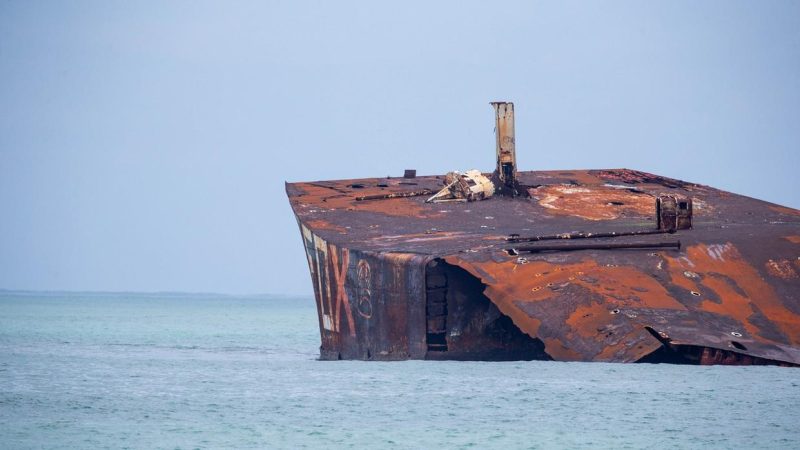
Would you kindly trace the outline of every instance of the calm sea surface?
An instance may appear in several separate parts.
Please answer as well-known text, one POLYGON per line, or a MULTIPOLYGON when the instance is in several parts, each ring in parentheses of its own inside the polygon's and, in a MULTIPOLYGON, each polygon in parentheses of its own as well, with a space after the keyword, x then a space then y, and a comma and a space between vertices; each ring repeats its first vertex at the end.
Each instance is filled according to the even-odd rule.
POLYGON ((319 337, 312 298, 251 297, 157 294, 45 294, 0 292, 0 448, 501 448, 800 448, 800 369, 526 362, 498 363, 464 362, 317 362, 319 337))

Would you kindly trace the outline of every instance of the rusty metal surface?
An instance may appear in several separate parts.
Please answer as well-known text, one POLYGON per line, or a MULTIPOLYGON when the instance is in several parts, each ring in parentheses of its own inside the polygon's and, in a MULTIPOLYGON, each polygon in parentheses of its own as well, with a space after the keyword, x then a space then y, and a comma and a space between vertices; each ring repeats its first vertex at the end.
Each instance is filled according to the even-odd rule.
POLYGON ((424 357, 426 350, 424 333, 417 324, 425 321, 425 266, 428 258, 418 255, 403 253, 377 253, 349 248, 326 240, 301 223, 300 227, 317 304, 321 341, 321 359, 365 359, 398 360, 424 357))
MULTIPOLYGON (((378 178, 286 184, 287 194, 303 231, 320 308, 338 308, 338 326, 320 324, 324 339, 350 339, 349 326, 362 327, 385 344, 383 350, 399 357, 416 357, 425 352, 425 308, 424 264, 437 258, 465 270, 485 285, 484 295, 523 332, 543 342, 547 356, 560 360, 633 362, 640 360, 666 346, 697 348, 700 361, 741 363, 745 357, 800 365, 800 211, 695 184, 626 169, 604 170, 517 172, 517 180, 528 196, 500 197, 469 203, 425 203, 425 196, 393 196, 411 191, 435 192, 441 189, 444 176, 378 178), (588 249, 575 251, 510 254, 508 237, 600 233, 621 233, 657 229, 655 200, 660 194, 692 199, 692 227, 672 233, 580 239, 581 243, 662 243, 680 240, 682 249, 588 249), (394 273, 378 289, 386 315, 381 325, 355 314, 351 320, 336 287, 345 257, 341 252, 350 253, 345 278, 351 279, 345 296, 352 312, 363 285, 358 279, 358 264, 353 255, 384 267, 375 273, 394 273), (400 322, 388 331, 391 316, 400 322), (413 327, 417 319, 422 325, 422 332, 413 327), (387 312, 394 307, 403 308, 403 312, 387 312), (367 196, 375 200, 355 200, 367 196)), ((360 345, 339 345, 335 348, 356 348, 360 345)))
POLYGON ((506 191, 516 191, 516 178, 517 172, 515 146, 514 104, 510 102, 492 102, 495 112, 496 156, 497 163, 495 173, 500 183, 506 191))

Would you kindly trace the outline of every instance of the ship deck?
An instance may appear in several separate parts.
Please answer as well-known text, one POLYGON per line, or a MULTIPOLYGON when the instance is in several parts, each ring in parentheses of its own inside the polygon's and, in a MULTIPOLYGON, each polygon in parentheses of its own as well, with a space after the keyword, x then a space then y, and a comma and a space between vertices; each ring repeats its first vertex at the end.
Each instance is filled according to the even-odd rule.
POLYGON ((287 183, 286 189, 293 209, 301 225, 328 243, 363 252, 419 255, 462 268, 482 282, 485 295, 525 333, 542 341, 549 356, 560 360, 638 361, 664 348, 696 349, 707 362, 775 362, 800 365, 800 211, 701 185, 626 169, 518 172, 517 177, 525 195, 472 202, 425 203, 425 199, 441 188, 444 176, 428 176, 287 183), (669 193, 693 199, 693 228, 669 233, 586 239, 535 241, 535 237, 580 233, 619 233, 656 229, 655 197, 669 193), (650 245, 654 248, 606 248, 536 251, 542 245, 609 244, 650 245), (532 239, 530 243, 509 242, 511 236, 532 239), (656 248, 680 241, 680 249, 656 248), (416 196, 387 198, 412 193, 416 196))

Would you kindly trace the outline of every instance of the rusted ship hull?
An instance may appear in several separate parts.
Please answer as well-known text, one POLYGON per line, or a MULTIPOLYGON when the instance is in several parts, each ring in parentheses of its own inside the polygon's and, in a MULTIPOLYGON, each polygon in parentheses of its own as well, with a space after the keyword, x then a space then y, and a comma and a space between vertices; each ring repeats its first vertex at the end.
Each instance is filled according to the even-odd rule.
MULTIPOLYGON (((423 208, 423 198, 393 198, 370 204, 353 200, 359 194, 407 190, 406 179, 368 179, 286 185, 298 218, 318 307, 322 359, 468 359, 491 360, 540 359, 631 362, 662 361, 708 364, 796 364, 800 363, 800 307, 798 299, 800 264, 800 211, 704 187, 628 170, 520 173, 536 187, 531 198, 514 207, 523 219, 502 221, 511 200, 423 208), (666 235, 672 240, 680 238, 682 249, 613 251, 587 250, 508 256, 508 236, 540 230, 538 234, 568 230, 621 231, 655 224, 653 197, 662 191, 690 191, 700 205, 693 230, 666 235), (478 221, 450 220, 458 210, 478 221)), ((439 186, 442 177, 416 177, 415 185, 439 186)))
POLYGON ((386 253, 361 251, 331 244, 300 223, 317 305, 321 338, 320 357, 326 360, 349 359, 380 360, 433 359, 474 360, 520 360, 549 359, 541 342, 524 334, 481 293, 484 286, 468 273, 433 256, 410 253, 386 253))
POLYGON ((400 360, 404 359, 527 360, 690 363, 695 364, 800 364, 800 211, 692 183, 627 169, 516 172, 512 104, 495 103, 498 135, 496 171, 487 175, 476 171, 419 177, 409 170, 404 177, 293 183, 286 184, 287 193, 301 230, 318 308, 322 359, 400 360))

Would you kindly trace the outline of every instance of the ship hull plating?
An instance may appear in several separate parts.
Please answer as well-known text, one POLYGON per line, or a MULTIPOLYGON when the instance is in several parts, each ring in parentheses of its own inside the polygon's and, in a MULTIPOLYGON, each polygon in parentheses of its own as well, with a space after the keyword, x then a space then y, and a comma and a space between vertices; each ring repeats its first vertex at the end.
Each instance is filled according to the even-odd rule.
POLYGON ((337 246, 326 241, 300 224, 317 306, 321 342, 320 357, 324 360, 356 359, 367 360, 443 359, 458 360, 521 360, 548 359, 541 342, 524 334, 480 292, 483 285, 464 271, 431 257, 413 254, 365 252, 337 246))
POLYGON ((607 362, 664 362, 694 364, 776 364, 796 367, 800 362, 800 211, 699 185, 625 169, 518 173, 519 195, 471 202, 432 204, 416 193, 437 192, 445 177, 380 178, 287 184, 287 191, 301 231, 319 315, 322 359, 404 360, 409 359, 602 361, 607 362), (665 210, 661 201, 674 198, 674 210, 665 210))

